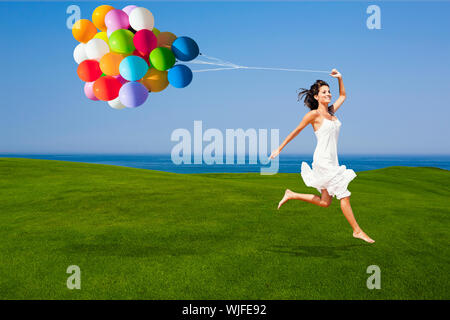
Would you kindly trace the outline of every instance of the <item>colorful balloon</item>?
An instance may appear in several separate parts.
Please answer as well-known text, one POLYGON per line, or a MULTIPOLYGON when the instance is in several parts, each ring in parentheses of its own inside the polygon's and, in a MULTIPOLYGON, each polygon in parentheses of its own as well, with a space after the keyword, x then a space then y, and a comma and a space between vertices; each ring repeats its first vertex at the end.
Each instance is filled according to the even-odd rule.
POLYGON ((108 12, 115 9, 115 8, 109 5, 101 5, 94 10, 92 15, 92 19, 94 26, 102 31, 106 31, 107 29, 106 25, 105 24, 105 17, 108 12))
POLYGON ((183 61, 189 61, 195 59, 199 54, 199 48, 196 42, 192 39, 188 37, 178 37, 172 44, 171 49, 177 59, 183 61))
POLYGON ((75 39, 80 42, 85 43, 86 43, 94 37, 97 32, 97 30, 94 24, 90 21, 86 19, 81 19, 77 21, 73 25, 72 29, 72 33, 75 39))
POLYGON ((110 49, 108 45, 104 40, 96 38, 92 38, 86 45, 85 50, 88 57, 90 59, 100 60, 102 57, 110 51, 110 49))
POLYGON ((148 9, 141 7, 137 7, 132 10, 129 16, 129 21, 132 28, 137 31, 144 29, 152 30, 154 25, 154 19, 153 15, 148 9))
POLYGON ((183 88, 190 84, 192 80, 193 76, 193 74, 190 68, 186 66, 181 64, 178 64, 172 68, 168 71, 168 75, 167 75, 169 83, 173 86, 177 88, 183 88))
POLYGON ((153 32, 149 30, 145 29, 136 32, 134 36, 133 41, 135 48, 144 55, 148 55, 151 51, 157 47, 157 39, 153 32))
POLYGON ((170 32, 160 32, 157 37, 157 46, 160 47, 164 47, 170 49, 172 45, 173 42, 177 39, 176 35, 170 32))
POLYGON ((151 66, 150 60, 149 58, 149 54, 145 55, 141 53, 137 50, 135 50, 132 54, 132 55, 140 57, 144 59, 147 63, 150 68, 151 66))
POLYGON ((150 53, 150 61, 153 67, 161 71, 167 70, 172 67, 175 63, 175 57, 170 49, 163 47, 159 47, 155 49, 150 53))
POLYGON ((112 77, 117 78, 115 79, 119 80, 120 83, 123 84, 127 82, 129 82, 125 79, 124 79, 120 74, 112 77))
POLYGON ((124 79, 131 81, 136 81, 142 79, 146 73, 148 69, 148 65, 145 60, 137 56, 132 55, 127 57, 122 60, 119 66, 120 74, 124 79))
POLYGON ((110 52, 106 54, 100 59, 100 68, 105 75, 115 76, 120 74, 119 67, 120 64, 124 57, 123 55, 114 52, 110 52))
POLYGON ((109 42, 107 32, 103 31, 102 32, 98 32, 93 38, 97 39, 101 39, 104 40, 109 46, 109 42))
POLYGON ((105 101, 109 101, 114 99, 118 97, 120 89, 121 89, 122 85, 117 79, 111 76, 105 76, 96 80, 93 85, 93 91, 96 97, 101 100, 105 101))
POLYGON ((115 109, 122 109, 126 107, 120 102, 120 100, 118 96, 117 98, 116 98, 112 100, 108 101, 109 106, 110 106, 115 109))
POLYGON ((134 34, 130 31, 125 29, 120 29, 113 31, 109 38, 109 45, 112 51, 119 53, 126 54, 131 54, 135 49, 133 42, 133 38, 134 34))
POLYGON ((138 7, 135 5, 129 5, 125 7, 122 10, 129 16, 132 10, 138 7))
POLYGON ((129 82, 122 85, 119 94, 119 98, 122 104, 128 108, 132 108, 137 107, 143 104, 146 100, 148 96, 148 90, 144 85, 139 82, 129 82))
POLYGON ((115 9, 108 12, 105 17, 105 24, 108 30, 110 30, 114 31, 120 29, 128 29, 130 25, 129 22, 129 18, 127 14, 123 11, 118 9, 115 9))
POLYGON ((83 61, 88 59, 85 49, 86 44, 82 43, 79 43, 75 48, 73 54, 74 59, 77 64, 79 64, 83 61))
POLYGON ((99 66, 99 62, 96 60, 85 60, 79 64, 77 69, 77 73, 79 77, 82 81, 88 82, 92 82, 96 80, 101 77, 102 73, 102 72, 99 66))
POLYGON ((84 86, 84 92, 87 98, 91 99, 89 100, 97 101, 99 100, 95 95, 93 91, 93 86, 94 82, 86 82, 84 86))
POLYGON ((154 68, 150 68, 140 82, 151 92, 159 92, 163 90, 168 86, 169 82, 167 76, 168 72, 166 71, 160 71, 154 68))
POLYGON ((129 5, 119 10, 107 4, 96 7, 92 15, 92 22, 86 19, 81 19, 75 22, 72 29, 73 37, 79 42, 73 50, 73 58, 78 65, 77 70, 78 77, 84 82, 84 92, 87 98, 94 101, 99 100, 107 101, 109 106, 115 109, 134 108, 143 104, 148 97, 149 92, 160 92, 167 88, 169 84, 178 88, 183 88, 189 85, 192 80, 192 72, 186 65, 175 65, 176 61, 189 61, 195 59, 199 54, 199 49, 197 43, 189 37, 179 37, 170 32, 162 32, 154 27, 154 18, 152 12, 145 8, 133 5, 129 5))

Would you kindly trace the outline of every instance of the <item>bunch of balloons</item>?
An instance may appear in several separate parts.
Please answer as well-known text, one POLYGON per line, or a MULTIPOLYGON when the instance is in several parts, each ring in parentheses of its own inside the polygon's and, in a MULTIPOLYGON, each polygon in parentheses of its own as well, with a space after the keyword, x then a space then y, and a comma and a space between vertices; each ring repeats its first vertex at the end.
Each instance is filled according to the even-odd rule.
POLYGON ((159 92, 165 89, 169 84, 177 88, 183 88, 189 85, 193 76, 192 71, 186 65, 175 63, 178 61, 189 61, 195 59, 199 54, 199 48, 195 41, 188 37, 178 37, 170 32, 161 32, 155 27, 153 14, 147 8, 130 5, 120 10, 108 5, 101 5, 95 9, 92 15, 92 21, 85 19, 81 19, 75 22, 72 28, 72 33, 75 39, 80 42, 75 48, 73 53, 74 59, 78 65, 77 72, 80 79, 85 82, 84 89, 85 94, 89 99, 107 101, 110 106, 115 109, 132 108, 142 105, 148 97, 149 92, 159 92))

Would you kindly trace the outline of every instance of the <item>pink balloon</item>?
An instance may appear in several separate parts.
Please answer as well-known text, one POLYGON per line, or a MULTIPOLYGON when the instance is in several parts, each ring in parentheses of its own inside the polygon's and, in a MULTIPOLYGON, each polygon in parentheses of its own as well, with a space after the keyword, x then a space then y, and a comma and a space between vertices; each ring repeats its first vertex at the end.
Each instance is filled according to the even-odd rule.
POLYGON ((123 11, 128 15, 130 15, 131 11, 136 8, 138 7, 135 5, 129 5, 125 7, 121 10, 123 11))
POLYGON ((119 81, 122 85, 127 82, 129 82, 129 81, 125 79, 119 74, 120 75, 112 76, 115 78, 119 80, 119 81))
POLYGON ((84 86, 84 90, 86 97, 94 101, 100 100, 94 95, 93 89, 93 85, 95 81, 91 82, 86 82, 84 86))
POLYGON ((137 50, 144 55, 148 55, 151 51, 157 47, 157 38, 153 32, 149 30, 145 29, 143 29, 136 32, 133 38, 133 42, 137 50))
POLYGON ((110 30, 114 31, 120 29, 128 29, 130 25, 129 22, 129 18, 127 14, 123 11, 118 9, 113 9, 108 12, 105 17, 105 24, 107 28, 108 32, 110 30))

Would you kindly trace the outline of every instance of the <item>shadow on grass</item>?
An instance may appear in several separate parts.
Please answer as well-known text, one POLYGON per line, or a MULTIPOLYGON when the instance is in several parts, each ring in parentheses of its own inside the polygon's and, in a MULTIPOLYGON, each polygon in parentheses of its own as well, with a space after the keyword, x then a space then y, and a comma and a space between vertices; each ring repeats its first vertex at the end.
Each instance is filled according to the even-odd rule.
POLYGON ((294 256, 309 257, 340 258, 341 254, 347 251, 352 248, 365 246, 365 244, 353 244, 355 245, 332 246, 280 246, 282 245, 275 246, 271 249, 264 250, 269 252, 286 254, 294 256))

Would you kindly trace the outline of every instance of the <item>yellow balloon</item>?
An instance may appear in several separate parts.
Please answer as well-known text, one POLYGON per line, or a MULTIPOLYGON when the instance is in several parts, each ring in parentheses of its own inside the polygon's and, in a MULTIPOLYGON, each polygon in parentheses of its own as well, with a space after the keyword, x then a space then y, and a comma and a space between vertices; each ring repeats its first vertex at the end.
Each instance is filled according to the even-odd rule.
POLYGON ((160 34, 160 30, 156 28, 153 28, 152 31, 156 37, 160 34))
POLYGON ((146 74, 140 81, 149 91, 154 92, 159 92, 163 90, 168 86, 169 82, 167 77, 168 71, 160 71, 154 68, 150 68, 147 72, 146 74))
POLYGON ((99 32, 93 37, 96 38, 104 40, 108 45, 109 45, 107 33, 103 31, 104 32, 99 32))
POLYGON ((115 9, 115 8, 109 5, 101 5, 95 9, 92 15, 92 20, 95 26, 102 31, 107 31, 107 28, 105 24, 105 17, 107 13, 111 10, 115 9))

